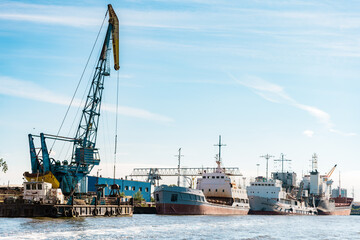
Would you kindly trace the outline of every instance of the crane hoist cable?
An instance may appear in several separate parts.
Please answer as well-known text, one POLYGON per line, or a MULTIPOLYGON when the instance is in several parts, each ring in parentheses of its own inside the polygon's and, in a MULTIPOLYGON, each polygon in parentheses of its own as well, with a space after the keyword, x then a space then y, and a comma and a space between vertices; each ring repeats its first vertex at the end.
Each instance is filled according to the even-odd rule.
MULTIPOLYGON (((94 50, 99 37, 104 24, 106 18, 108 13, 108 10, 107 10, 105 15, 98 33, 96 38, 89 56, 86 63, 83 71, 80 78, 74 93, 71 100, 64 117, 57 133, 56 136, 59 136, 60 132, 65 121, 72 104, 75 98, 75 96, 82 81, 84 74, 86 70, 91 57, 94 50)), ((53 143, 50 149, 49 153, 51 153, 57 139, 55 138, 53 143)))
POLYGON ((114 155, 114 183, 115 185, 116 169, 117 151, 117 144, 118 126, 118 110, 119 92, 119 72, 117 72, 117 86, 116 103, 116 111, 115 134, 115 138, 114 155))

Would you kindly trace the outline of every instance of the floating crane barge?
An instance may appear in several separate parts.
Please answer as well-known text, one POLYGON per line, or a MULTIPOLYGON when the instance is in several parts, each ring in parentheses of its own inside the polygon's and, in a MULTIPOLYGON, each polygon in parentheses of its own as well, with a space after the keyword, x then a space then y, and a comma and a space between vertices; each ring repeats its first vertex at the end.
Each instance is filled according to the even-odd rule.
POLYGON ((104 196, 104 185, 97 185, 97 191, 96 196, 87 195, 80 197, 76 195, 77 184, 90 173, 94 166, 100 164, 100 160, 98 150, 95 146, 97 134, 104 81, 105 77, 110 75, 109 63, 110 39, 112 39, 114 62, 114 69, 119 71, 119 21, 110 3, 108 6, 109 22, 101 52, 96 66, 94 74, 78 128, 74 138, 41 133, 38 136, 29 134, 29 142, 32 173, 26 172, 23 174, 28 182, 24 182, 24 191, 21 197, 7 198, 0 206, 0 217, 67 217, 112 216, 133 215, 133 203, 132 198, 121 196, 119 186, 114 183, 111 187, 111 192, 108 198, 104 196), (70 160, 59 161, 51 158, 46 143, 46 139, 51 139, 57 141, 65 141, 73 143, 73 147, 72 156, 70 160), (41 148, 35 148, 34 137, 40 138, 41 148))

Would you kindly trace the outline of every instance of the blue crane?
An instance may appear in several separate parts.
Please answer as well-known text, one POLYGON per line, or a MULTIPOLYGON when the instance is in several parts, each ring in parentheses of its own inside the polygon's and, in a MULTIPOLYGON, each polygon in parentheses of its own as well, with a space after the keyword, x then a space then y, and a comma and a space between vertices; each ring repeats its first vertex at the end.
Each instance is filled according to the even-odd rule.
POLYGON ((95 165, 99 165, 100 161, 98 150, 96 147, 96 142, 100 113, 101 103, 105 77, 110 75, 109 61, 110 39, 112 39, 114 62, 114 69, 119 71, 119 21, 110 3, 108 6, 109 22, 100 56, 97 63, 94 74, 86 101, 77 130, 75 137, 71 138, 46 134, 42 133, 39 136, 30 134, 28 135, 29 139, 30 154, 32 173, 26 172, 24 175, 27 179, 40 178, 44 181, 51 182, 55 188, 60 187, 65 195, 72 195, 76 188, 77 183, 83 179, 87 175, 88 175, 95 165), (58 140, 72 142, 73 146, 72 157, 70 161, 65 160, 61 162, 50 157, 46 143, 46 139, 58 140), (40 137, 41 148, 37 151, 34 142, 34 137, 40 137))

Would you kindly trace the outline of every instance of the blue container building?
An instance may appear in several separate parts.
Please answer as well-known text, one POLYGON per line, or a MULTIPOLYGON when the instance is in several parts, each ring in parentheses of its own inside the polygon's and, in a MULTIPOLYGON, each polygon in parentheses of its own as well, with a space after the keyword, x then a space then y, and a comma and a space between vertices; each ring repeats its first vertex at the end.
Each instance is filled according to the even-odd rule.
MULTIPOLYGON (((119 185, 120 188, 120 192, 124 192, 126 196, 133 196, 136 192, 140 191, 142 195, 146 202, 150 202, 151 200, 151 184, 147 182, 138 181, 122 179, 115 179, 115 183, 119 185)), ((83 184, 87 186, 86 192, 96 192, 96 188, 95 185, 98 184, 106 184, 109 186, 105 188, 105 194, 106 196, 110 194, 110 186, 114 183, 114 179, 112 178, 107 178, 92 176, 87 176, 87 180, 86 178, 87 183, 83 184)))

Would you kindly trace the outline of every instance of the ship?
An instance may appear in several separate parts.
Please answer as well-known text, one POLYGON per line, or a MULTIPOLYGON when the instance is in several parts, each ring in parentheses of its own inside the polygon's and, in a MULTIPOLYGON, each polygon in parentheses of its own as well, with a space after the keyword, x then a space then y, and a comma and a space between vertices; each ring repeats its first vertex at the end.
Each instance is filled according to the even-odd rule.
POLYGON ((329 199, 325 198, 321 198, 319 199, 317 208, 319 212, 319 215, 350 215, 352 208, 353 202, 353 198, 341 197, 337 197, 335 198, 331 198, 329 199))
POLYGON ((217 166, 215 170, 211 172, 204 170, 201 174, 201 178, 197 179, 196 189, 177 186, 172 186, 162 185, 154 189, 154 191, 157 213, 159 214, 172 215, 247 215, 250 208, 248 196, 245 189, 236 185, 235 181, 231 179, 231 174, 226 173, 226 168, 221 168, 221 154, 220 150, 222 145, 220 135, 219 140, 219 153, 216 158, 216 162, 217 166))
POLYGON ((174 215, 246 215, 250 208, 246 190, 238 187, 236 185, 220 166, 218 161, 218 166, 215 172, 211 173, 203 172, 202 177, 198 179, 196 189, 184 187, 162 185, 156 188, 154 192, 157 214, 174 215))
POLYGON ((352 208, 354 200, 353 198, 339 196, 331 199, 334 200, 335 204, 335 213, 337 213, 332 215, 350 215, 351 213, 352 208))
POLYGON ((270 179, 260 176, 250 183, 250 186, 247 187, 247 192, 250 204, 250 210, 249 214, 268 215, 317 215, 317 209, 309 205, 307 199, 306 201, 307 194, 295 186, 296 174, 297 173, 289 172, 284 173, 280 172, 271 173, 274 178, 270 179))
POLYGON ((318 155, 314 154, 312 159, 313 163, 313 167, 311 172, 303 177, 303 181, 305 188, 309 191, 310 195, 309 200, 311 204, 317 208, 319 215, 350 215, 353 202, 353 198, 341 197, 341 190, 338 197, 331 197, 331 187, 334 181, 330 179, 332 174, 337 166, 336 165, 330 170, 328 174, 322 175, 318 172, 317 167, 317 156, 318 155))
MULTIPOLYGON (((281 159, 275 161, 281 161, 282 165, 281 172, 273 172, 270 179, 267 177, 260 176, 255 178, 255 180, 250 182, 250 186, 247 187, 247 193, 249 198, 250 206, 249 214, 270 215, 315 215, 318 213, 316 208, 310 205, 308 199, 308 191, 303 189, 303 183, 296 187, 296 173, 292 172, 284 172, 284 162, 289 160, 284 158, 284 154, 281 154, 281 159)), ((268 172, 266 174, 268 177, 268 172)))
POLYGON ((114 196, 110 197, 104 197, 103 193, 104 185, 99 185, 98 187, 96 196, 85 196, 85 198, 79 199, 70 198, 66 202, 66 198, 62 192, 61 188, 53 188, 52 183, 31 179, 23 183, 23 191, 21 195, 17 197, 9 197, 4 199, 4 202, 0 204, 0 217, 50 217, 54 218, 61 217, 79 217, 102 216, 132 216, 133 212, 133 199, 131 198, 114 196))
POLYGON ((193 189, 184 187, 161 185, 155 189, 154 193, 155 197, 156 209, 157 214, 166 215, 246 215, 249 210, 249 206, 245 199, 243 199, 244 203, 235 202, 231 205, 220 203, 215 203, 207 201, 206 197, 201 190, 197 189, 193 189))
MULTIPOLYGON (((273 214, 286 215, 290 214, 303 215, 350 215, 353 199, 339 196, 334 198, 330 197, 330 190, 333 182, 330 178, 337 165, 335 165, 326 175, 320 175, 317 169, 317 155, 313 153, 312 160, 312 169, 309 174, 304 175, 299 185, 296 185, 296 173, 292 172, 284 172, 283 167, 281 171, 272 173, 272 179, 261 177, 257 177, 255 181, 251 182, 247 189, 250 203, 250 214, 273 214)), ((283 154, 280 160, 283 165, 285 161, 291 161, 284 158, 283 154)))

